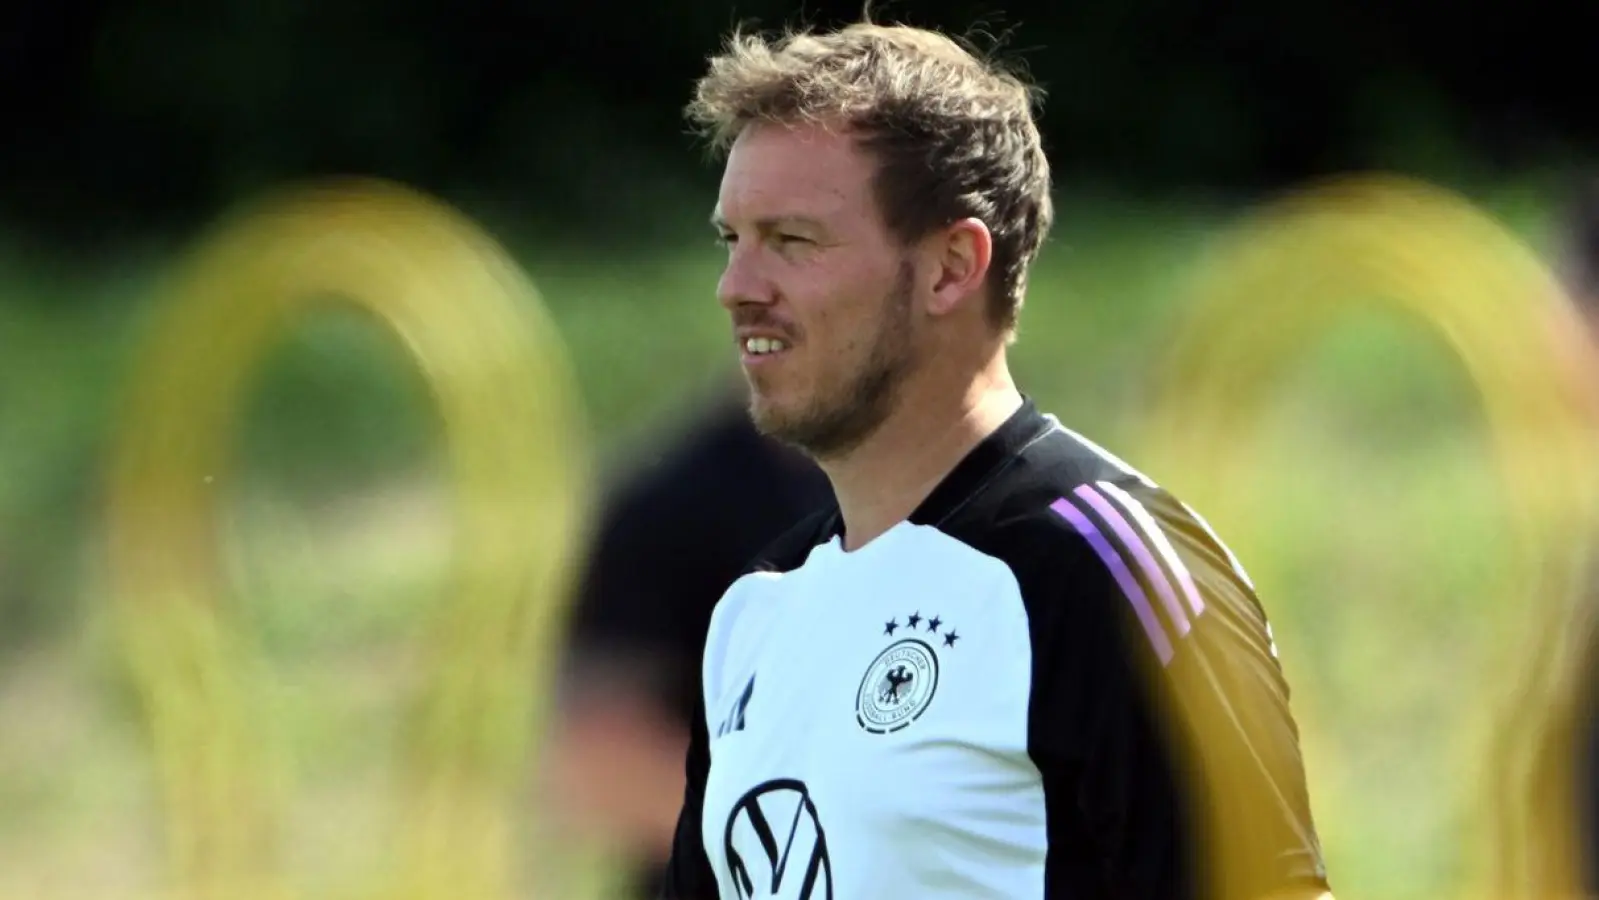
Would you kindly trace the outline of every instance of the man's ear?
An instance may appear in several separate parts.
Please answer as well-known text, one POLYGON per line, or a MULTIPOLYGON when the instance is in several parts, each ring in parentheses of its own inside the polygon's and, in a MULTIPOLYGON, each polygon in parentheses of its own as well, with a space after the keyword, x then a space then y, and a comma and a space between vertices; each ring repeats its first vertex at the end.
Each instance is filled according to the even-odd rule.
POLYGON ((928 310, 931 315, 942 316, 959 309, 968 298, 981 294, 987 278, 992 256, 992 235, 984 222, 969 216, 943 228, 929 238, 929 253, 934 263, 932 295, 928 310))

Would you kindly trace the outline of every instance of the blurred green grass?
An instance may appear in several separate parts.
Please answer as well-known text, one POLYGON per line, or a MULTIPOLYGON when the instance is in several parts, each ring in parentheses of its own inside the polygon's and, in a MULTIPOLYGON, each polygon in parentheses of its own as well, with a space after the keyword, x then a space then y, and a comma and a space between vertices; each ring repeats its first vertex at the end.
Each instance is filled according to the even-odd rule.
MULTIPOLYGON (((1455 834, 1464 766, 1458 735, 1477 709, 1472 690, 1506 676, 1482 670, 1483 655, 1515 596, 1501 559, 1504 523, 1470 386, 1433 341, 1404 326, 1365 318, 1333 332, 1280 387, 1279 400, 1246 447, 1259 461, 1245 517, 1217 524, 1260 584, 1297 697, 1317 811, 1336 887, 1344 897, 1422 898, 1456 882, 1466 860, 1455 834)), ((232 488, 223 552, 239 590, 231 602, 275 664, 274 709, 300 778, 291 826, 293 859, 309 885, 338 884, 348 870, 381 861, 382 781, 397 727, 398 697, 416 685, 410 652, 420 612, 438 596, 448 545, 446 502, 427 392, 399 352, 364 322, 332 315, 294 331, 266 365, 238 435, 242 478, 232 488)), ((44 273, 14 264, 0 283, 0 717, 0 897, 146 896, 160 875, 159 820, 137 712, 111 663, 96 542, 99 481, 131 352, 147 324, 159 270, 147 261, 94 271, 44 273)), ((1013 365, 1024 387, 1067 423, 1136 463, 1149 377, 1176 322, 1187 277, 1236 206, 1199 197, 1158 203, 1082 196, 1060 199, 1060 224, 1036 276, 1013 365)), ((620 464, 731 373, 724 316, 711 295, 721 260, 710 238, 602 251, 494 228, 534 278, 568 344, 600 458, 620 464)), ((1536 245, 1546 217, 1536 180, 1473 191, 1473 197, 1536 245)), ((590 872, 553 871, 530 818, 526 867, 580 895, 600 891, 590 872)), ((703 211, 685 210, 684 233, 699 235, 703 211)), ((594 859, 567 848, 562 859, 594 859)))

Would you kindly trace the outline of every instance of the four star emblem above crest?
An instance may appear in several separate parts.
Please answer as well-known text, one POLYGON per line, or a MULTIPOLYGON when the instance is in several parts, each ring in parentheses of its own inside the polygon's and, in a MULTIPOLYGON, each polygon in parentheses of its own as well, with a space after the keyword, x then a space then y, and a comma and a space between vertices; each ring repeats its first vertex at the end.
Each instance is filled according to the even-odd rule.
POLYGON ((918 611, 906 617, 906 625, 901 625, 897 616, 884 624, 883 636, 894 637, 900 629, 905 628, 911 631, 921 630, 941 637, 943 647, 952 648, 961 637, 953 626, 941 634, 939 633, 945 622, 937 615, 927 620, 918 611))
POLYGON ((856 694, 857 721, 864 730, 873 734, 888 734, 908 727, 925 712, 934 699, 939 679, 939 662, 936 647, 954 648, 961 637, 953 626, 947 626, 939 614, 926 619, 919 609, 905 617, 904 624, 896 617, 883 624, 883 637, 898 638, 887 645, 868 666, 856 694))

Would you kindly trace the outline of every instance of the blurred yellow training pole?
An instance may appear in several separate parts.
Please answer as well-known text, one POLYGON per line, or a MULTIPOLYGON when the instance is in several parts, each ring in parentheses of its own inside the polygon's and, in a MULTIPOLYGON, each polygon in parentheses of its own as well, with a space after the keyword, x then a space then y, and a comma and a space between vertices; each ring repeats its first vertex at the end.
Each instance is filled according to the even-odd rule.
MULTIPOLYGON (((1505 634, 1501 663, 1520 664, 1489 676, 1524 689, 1493 698, 1498 745, 1484 763, 1485 795, 1477 808, 1482 844, 1466 856, 1488 864, 1460 889, 1498 898, 1572 895, 1576 804, 1529 809, 1529 756, 1570 660, 1558 647, 1594 539, 1599 455, 1592 410, 1599 376, 1571 307, 1537 256, 1484 213, 1452 194, 1414 181, 1375 175, 1337 180, 1305 190, 1250 217, 1226 238, 1186 302, 1189 316, 1161 376, 1145 445, 1162 471, 1202 508, 1224 510, 1233 492, 1246 491, 1249 461, 1237 450, 1279 379, 1326 328, 1364 302, 1430 330, 1450 346, 1479 390, 1517 531, 1505 536, 1520 591, 1502 601, 1524 631, 1505 634)), ((1227 823, 1218 823, 1221 852, 1226 853, 1227 823)), ((1576 791, 1569 762, 1560 782, 1576 791)))
POLYGON ((218 230, 177 278, 129 385, 131 395, 115 446, 109 497, 110 562, 119 623, 149 721, 169 818, 168 834, 181 890, 189 900, 274 900, 287 894, 277 846, 282 794, 271 723, 254 690, 264 676, 248 637, 234 626, 218 556, 217 502, 226 477, 235 423, 258 363, 288 326, 330 304, 349 304, 370 314, 409 350, 436 400, 451 462, 456 532, 451 588, 428 623, 422 696, 411 699, 391 836, 387 865, 370 894, 387 898, 487 900, 509 896, 513 864, 512 820, 532 735, 541 723, 546 667, 584 509, 586 438, 564 348, 532 285, 499 246, 456 212, 409 190, 382 182, 356 181, 313 186, 275 196, 218 230))

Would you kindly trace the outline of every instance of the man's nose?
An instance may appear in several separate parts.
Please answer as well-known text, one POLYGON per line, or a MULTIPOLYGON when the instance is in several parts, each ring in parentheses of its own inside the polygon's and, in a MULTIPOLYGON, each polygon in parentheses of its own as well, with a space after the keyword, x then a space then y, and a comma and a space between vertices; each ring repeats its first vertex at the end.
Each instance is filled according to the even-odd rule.
POLYGON ((753 254, 736 247, 731 252, 718 284, 717 293, 719 301, 724 308, 730 311, 740 306, 755 304, 764 305, 770 304, 775 293, 770 283, 760 271, 753 254))

